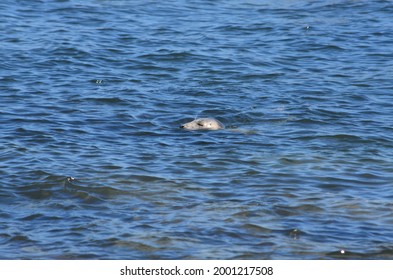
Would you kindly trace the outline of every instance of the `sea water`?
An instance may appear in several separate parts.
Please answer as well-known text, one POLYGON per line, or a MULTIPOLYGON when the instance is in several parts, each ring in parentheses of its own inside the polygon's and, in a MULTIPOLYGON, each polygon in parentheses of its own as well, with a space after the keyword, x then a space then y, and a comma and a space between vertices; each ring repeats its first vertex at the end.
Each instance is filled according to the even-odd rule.
POLYGON ((393 3, 389 1, 336 0, 322 1, 279 0, 181 1, 74 0, 16 1, 5 0, 0 6, 0 259, 377 259, 393 259, 393 3), (217 131, 183 131, 180 125, 197 117, 213 117, 225 124, 226 129, 217 131))

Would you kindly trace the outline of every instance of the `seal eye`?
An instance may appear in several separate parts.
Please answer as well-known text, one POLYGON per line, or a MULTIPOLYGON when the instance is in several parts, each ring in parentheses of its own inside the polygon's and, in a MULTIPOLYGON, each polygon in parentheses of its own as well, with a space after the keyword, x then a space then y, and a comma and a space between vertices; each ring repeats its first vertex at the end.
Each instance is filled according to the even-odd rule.
POLYGON ((197 125, 203 127, 203 124, 199 122, 198 121, 197 125))

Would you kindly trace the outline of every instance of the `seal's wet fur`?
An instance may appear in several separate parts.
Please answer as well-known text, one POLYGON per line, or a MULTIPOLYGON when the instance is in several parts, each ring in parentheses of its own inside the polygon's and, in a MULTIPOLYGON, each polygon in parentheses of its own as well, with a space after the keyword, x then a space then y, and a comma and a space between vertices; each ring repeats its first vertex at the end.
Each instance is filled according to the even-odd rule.
POLYGON ((199 118, 189 122, 182 125, 181 124, 181 128, 188 130, 215 130, 224 129, 225 127, 221 122, 213 118, 199 118))

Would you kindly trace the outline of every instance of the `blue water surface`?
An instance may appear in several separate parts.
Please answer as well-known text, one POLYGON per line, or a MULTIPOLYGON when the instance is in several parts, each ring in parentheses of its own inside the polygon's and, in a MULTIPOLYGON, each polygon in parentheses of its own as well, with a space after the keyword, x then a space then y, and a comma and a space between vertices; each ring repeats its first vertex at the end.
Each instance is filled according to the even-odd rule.
POLYGON ((216 1, 38 0, 4 0, 0 5, 0 259, 393 259, 393 5, 392 1, 364 0, 295 1, 283 0, 268 1, 244 0, 216 1), (179 126, 198 117, 215 117, 226 125, 226 129, 217 131, 183 131, 179 126))

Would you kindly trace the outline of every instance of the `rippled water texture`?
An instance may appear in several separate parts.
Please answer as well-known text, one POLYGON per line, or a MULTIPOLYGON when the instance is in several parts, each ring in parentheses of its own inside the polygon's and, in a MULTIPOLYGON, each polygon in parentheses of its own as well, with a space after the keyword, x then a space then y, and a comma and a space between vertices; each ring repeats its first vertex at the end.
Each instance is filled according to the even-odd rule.
POLYGON ((393 259, 393 84, 393 5, 391 1, 245 1, 133 1, 87 0, 7 1, 0 2, 0 130, 0 259, 363 259, 393 259), (184 131, 178 126, 197 117, 215 117, 226 125, 226 129, 217 131, 184 131))

